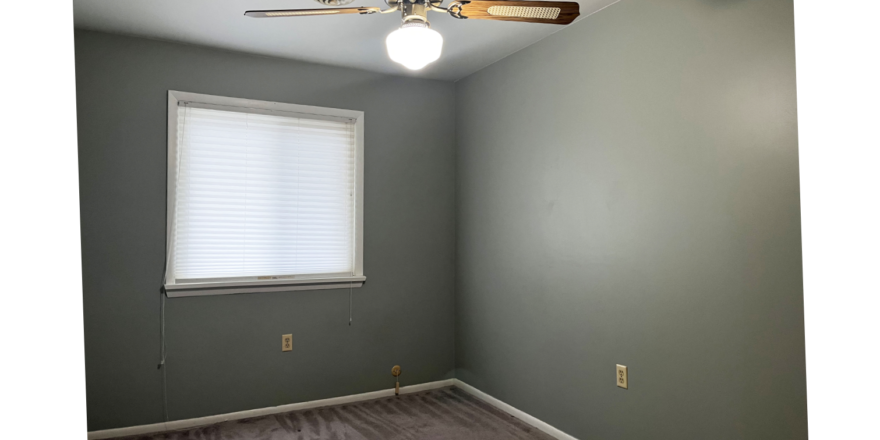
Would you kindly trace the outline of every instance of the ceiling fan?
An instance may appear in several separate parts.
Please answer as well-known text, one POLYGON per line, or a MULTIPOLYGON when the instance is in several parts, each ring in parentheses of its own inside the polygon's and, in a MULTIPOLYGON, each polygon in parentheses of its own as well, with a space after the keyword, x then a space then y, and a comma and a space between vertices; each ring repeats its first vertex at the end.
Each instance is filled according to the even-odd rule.
MULTIPOLYGON (((579 14, 579 3, 571 1, 457 0, 445 7, 441 7, 443 0, 385 0, 389 7, 384 10, 378 7, 359 7, 246 11, 245 16, 257 18, 272 18, 352 14, 367 15, 392 13, 400 10, 402 21, 401 27, 387 35, 386 46, 390 58, 412 70, 417 70, 438 59, 442 51, 443 37, 431 28, 426 14, 431 11, 446 13, 457 19, 493 20, 564 25, 570 24, 579 14)), ((323 4, 338 6, 350 3, 354 0, 315 0, 323 4)))

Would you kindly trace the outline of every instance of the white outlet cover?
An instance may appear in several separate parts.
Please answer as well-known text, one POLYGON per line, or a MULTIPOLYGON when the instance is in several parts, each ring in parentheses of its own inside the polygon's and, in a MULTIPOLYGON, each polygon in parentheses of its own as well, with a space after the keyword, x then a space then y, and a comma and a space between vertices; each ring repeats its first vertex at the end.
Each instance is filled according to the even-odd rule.
POLYGON ((616 375, 616 382, 617 386, 624 389, 628 389, 628 374, 627 367, 619 364, 617 364, 616 369, 617 374, 616 375))

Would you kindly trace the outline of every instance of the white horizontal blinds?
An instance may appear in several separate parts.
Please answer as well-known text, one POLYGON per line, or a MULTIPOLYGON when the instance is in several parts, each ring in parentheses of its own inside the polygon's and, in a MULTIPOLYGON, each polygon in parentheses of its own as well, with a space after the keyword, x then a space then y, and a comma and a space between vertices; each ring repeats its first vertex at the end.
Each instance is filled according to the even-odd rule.
POLYGON ((177 281, 303 275, 353 275, 355 147, 354 123, 254 113, 244 109, 230 111, 189 106, 180 107, 178 122, 179 166, 174 231, 174 274, 177 281))

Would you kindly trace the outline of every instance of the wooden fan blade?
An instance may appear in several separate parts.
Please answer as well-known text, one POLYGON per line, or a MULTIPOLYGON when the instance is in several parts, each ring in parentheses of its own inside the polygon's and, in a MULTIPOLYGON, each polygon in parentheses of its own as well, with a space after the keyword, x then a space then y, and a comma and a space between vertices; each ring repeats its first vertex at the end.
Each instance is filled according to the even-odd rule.
MULTIPOLYGON (((460 18, 487 20, 494 20, 537 23, 544 23, 565 25, 570 23, 579 16, 579 4, 575 2, 543 1, 510 1, 502 0, 482 1, 476 0, 474 1, 461 1, 460 11, 456 11, 451 14, 460 18)), ((453 11, 454 2, 449 9, 453 11)))
POLYGON ((329 15, 352 14, 370 14, 380 12, 381 8, 377 7, 354 7, 352 8, 331 8, 309 9, 275 10, 245 11, 245 15, 250 17, 259 18, 274 18, 285 17, 308 16, 329 15))

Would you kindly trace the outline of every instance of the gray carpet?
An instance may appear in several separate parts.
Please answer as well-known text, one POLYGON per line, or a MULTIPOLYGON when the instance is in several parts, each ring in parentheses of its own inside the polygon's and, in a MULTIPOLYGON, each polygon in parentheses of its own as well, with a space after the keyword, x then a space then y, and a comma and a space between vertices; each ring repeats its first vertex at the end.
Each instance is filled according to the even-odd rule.
POLYGON ((521 439, 549 440, 551 437, 454 387, 435 390, 344 405, 306 410, 220 423, 192 429, 143 436, 127 437, 125 439, 202 440, 362 440, 366 439, 389 440, 418 439, 422 440, 521 439))

